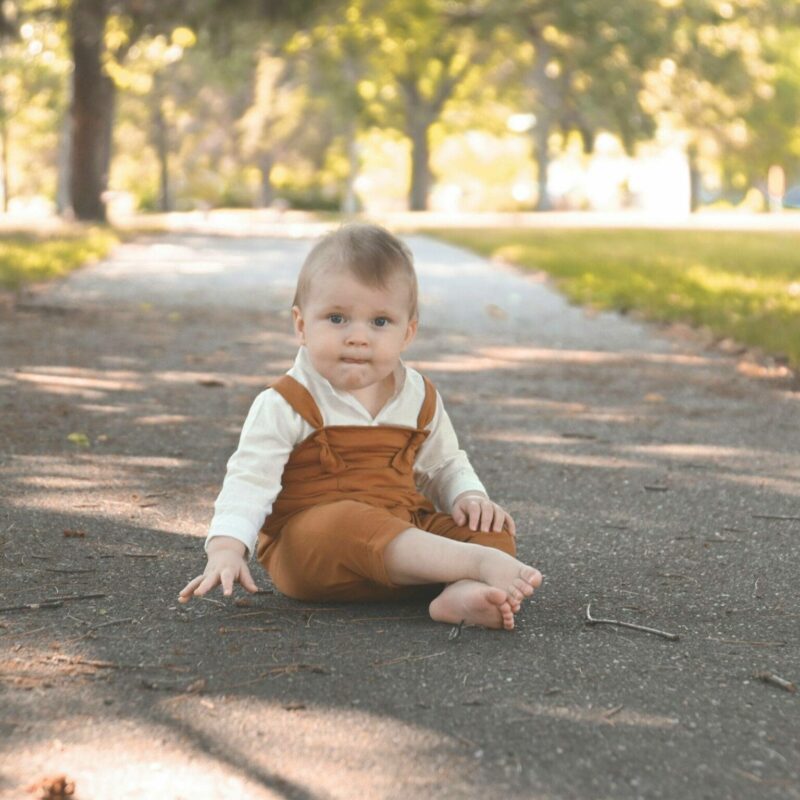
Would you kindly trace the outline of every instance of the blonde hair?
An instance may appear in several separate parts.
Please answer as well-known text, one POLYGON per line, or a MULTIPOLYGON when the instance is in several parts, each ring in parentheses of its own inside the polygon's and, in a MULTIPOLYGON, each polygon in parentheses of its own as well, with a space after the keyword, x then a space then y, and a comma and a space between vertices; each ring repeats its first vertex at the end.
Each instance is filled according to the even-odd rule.
POLYGON ((418 318, 418 285, 411 252, 397 237, 378 225, 367 223, 348 223, 322 237, 308 255, 299 273, 293 305, 301 308, 308 295, 314 279, 323 269, 346 269, 355 279, 367 286, 385 288, 393 277, 398 276, 406 280, 409 291, 409 319, 418 318))

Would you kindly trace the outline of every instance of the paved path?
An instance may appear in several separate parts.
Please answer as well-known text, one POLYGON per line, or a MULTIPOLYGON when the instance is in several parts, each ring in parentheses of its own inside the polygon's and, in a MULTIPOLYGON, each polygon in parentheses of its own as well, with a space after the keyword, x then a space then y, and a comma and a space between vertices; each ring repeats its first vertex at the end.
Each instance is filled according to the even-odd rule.
POLYGON ((545 573, 545 585, 512 634, 467 629, 454 641, 418 604, 314 607, 266 593, 237 606, 215 598, 178 608, 174 593, 201 566, 200 537, 244 413, 255 392, 290 363, 294 348, 286 310, 308 241, 175 235, 123 245, 112 260, 51 286, 0 319, 4 505, 2 606, 93 592, 104 597, 63 602, 61 608, 8 612, 0 617, 4 674, 0 796, 19 797, 19 785, 60 769, 76 781, 80 798, 252 798, 800 798, 799 697, 753 677, 759 671, 799 680, 797 568, 800 536, 800 396, 782 382, 742 374, 759 369, 706 351, 691 337, 669 336, 614 315, 589 316, 569 306, 537 276, 527 277, 423 237, 410 238, 421 276, 423 332, 409 357, 436 380, 480 475, 518 520, 520 552, 545 573), (681 635, 677 642, 632 630, 583 623, 589 601, 595 615, 628 620, 681 635), (70 433, 83 433, 90 447, 67 440, 70 433))

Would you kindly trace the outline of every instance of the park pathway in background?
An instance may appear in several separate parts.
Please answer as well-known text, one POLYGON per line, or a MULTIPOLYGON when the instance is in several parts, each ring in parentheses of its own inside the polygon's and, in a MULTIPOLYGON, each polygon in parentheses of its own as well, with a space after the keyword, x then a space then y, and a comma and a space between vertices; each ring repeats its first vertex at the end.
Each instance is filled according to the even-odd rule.
POLYGON ((315 606, 276 595, 256 565, 261 594, 224 600, 218 594, 179 607, 176 592, 203 567, 202 539, 227 461, 252 398, 289 366, 295 351, 288 309, 309 239, 173 234, 124 243, 109 260, 0 306, 0 362, 3 508, 0 535, 0 621, 0 797, 18 798, 24 787, 60 772, 75 782, 80 800, 136 798, 500 798, 800 798, 799 696, 767 677, 800 680, 798 559, 800 543, 800 394, 758 367, 704 349, 698 337, 676 335, 611 314, 593 315, 568 305, 539 275, 525 275, 418 235, 407 239, 417 258, 422 298, 422 330, 407 359, 433 379, 444 396, 463 444, 494 498, 515 514, 521 556, 541 569, 546 581, 511 633, 451 628, 429 621, 424 604, 315 606), (589 602, 594 616, 638 623, 680 638, 584 621, 589 602))

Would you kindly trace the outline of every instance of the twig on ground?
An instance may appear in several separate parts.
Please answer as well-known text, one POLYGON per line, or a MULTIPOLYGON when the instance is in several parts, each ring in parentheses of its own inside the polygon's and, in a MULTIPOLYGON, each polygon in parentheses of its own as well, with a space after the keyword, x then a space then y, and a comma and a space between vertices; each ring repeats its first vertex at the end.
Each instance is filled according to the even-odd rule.
POLYGON ((95 599, 106 597, 108 595, 104 593, 90 593, 88 594, 68 595, 57 597, 46 598, 43 602, 60 602, 76 600, 95 599))
POLYGON ((758 647, 781 647, 786 646, 787 642, 785 641, 766 641, 748 640, 728 639, 713 637, 708 637, 708 640, 718 642, 722 644, 737 645, 748 645, 758 647))
POLYGON ((478 744, 472 740, 460 734, 451 731, 448 735, 452 736, 464 744, 468 747, 476 749, 478 748, 478 744))
POLYGON ((760 671, 753 673, 753 678, 775 686, 793 694, 797 691, 796 685, 792 682, 778 676, 768 671, 760 671))
POLYGON ((0 612, 7 612, 21 610, 35 610, 56 608, 62 605, 62 601, 43 601, 41 602, 17 605, 13 606, 0 607, 0 612))
POLYGON ((225 635, 231 633, 247 632, 282 631, 282 628, 269 626, 244 626, 232 627, 220 626, 217 632, 221 635, 225 635))
POLYGON ((44 571, 56 573, 67 574, 73 574, 88 573, 96 571, 95 568, 49 568, 45 567, 44 571))
POLYGON ((139 558, 155 558, 160 556, 160 553, 143 553, 123 552, 122 555, 126 557, 139 558))
POLYGON ((603 716, 606 719, 610 719, 624 709, 624 704, 620 704, 614 707, 613 707, 604 713, 603 716))
POLYGON ((448 640, 452 641, 459 638, 461 635, 465 620, 461 620, 459 624, 451 629, 448 635, 448 640))
POLYGON ((120 618, 122 619, 110 620, 102 623, 96 624, 91 626, 93 630, 105 627, 124 623, 133 622, 135 618, 120 618))
POLYGON ((399 615, 397 616, 387 616, 365 617, 351 619, 346 622, 350 623, 355 623, 376 621, 399 620, 429 619, 429 615, 399 615))
POLYGON ((37 660, 45 662, 60 662, 78 666, 85 666, 99 668, 129 670, 169 670, 177 672, 185 672, 189 670, 189 667, 172 664, 148 664, 144 663, 134 664, 129 664, 93 659, 85 659, 81 657, 70 656, 61 654, 55 654, 45 657, 41 657, 37 660))
POLYGON ((385 661, 379 661, 373 662, 373 667, 393 665, 405 661, 410 661, 421 660, 436 657, 445 654, 446 651, 441 651, 436 653, 416 656, 412 655, 403 656, 385 661))
POLYGON ((214 687, 215 691, 227 691, 231 689, 238 688, 256 683, 262 680, 280 675, 291 674, 303 671, 321 674, 329 674, 329 670, 321 666, 303 663, 293 663, 285 665, 274 667, 248 680, 232 684, 228 684, 220 687, 214 687))
POLYGON ((590 613, 591 603, 588 603, 586 611, 586 622, 590 624, 606 624, 633 629, 657 635, 672 641, 679 641, 680 635, 663 631, 658 629, 633 623, 610 619, 593 618, 590 613))

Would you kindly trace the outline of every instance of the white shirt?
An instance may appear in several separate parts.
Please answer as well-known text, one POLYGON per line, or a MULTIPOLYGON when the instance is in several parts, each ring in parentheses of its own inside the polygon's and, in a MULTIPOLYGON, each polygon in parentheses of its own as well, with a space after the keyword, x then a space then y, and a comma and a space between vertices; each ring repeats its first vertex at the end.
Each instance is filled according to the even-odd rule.
MULTIPOLYGON (((313 433, 314 428, 299 415, 277 391, 267 389, 256 397, 244 423, 238 447, 228 462, 225 480, 215 504, 215 511, 206 540, 206 548, 211 538, 221 535, 237 538, 245 545, 249 554, 253 553, 259 532, 280 491, 283 471, 293 449, 313 433)), ((288 374, 308 389, 318 405, 325 425, 403 426, 415 428, 425 394, 424 380, 419 373, 401 362, 395 374, 395 393, 374 418, 360 402, 348 392, 337 390, 312 367, 305 347, 301 347, 288 374)), ((441 511, 450 513, 454 499, 465 491, 486 492, 463 450, 459 449, 457 437, 437 391, 435 414, 427 429, 431 432, 419 449, 413 468, 417 488, 441 511)))

